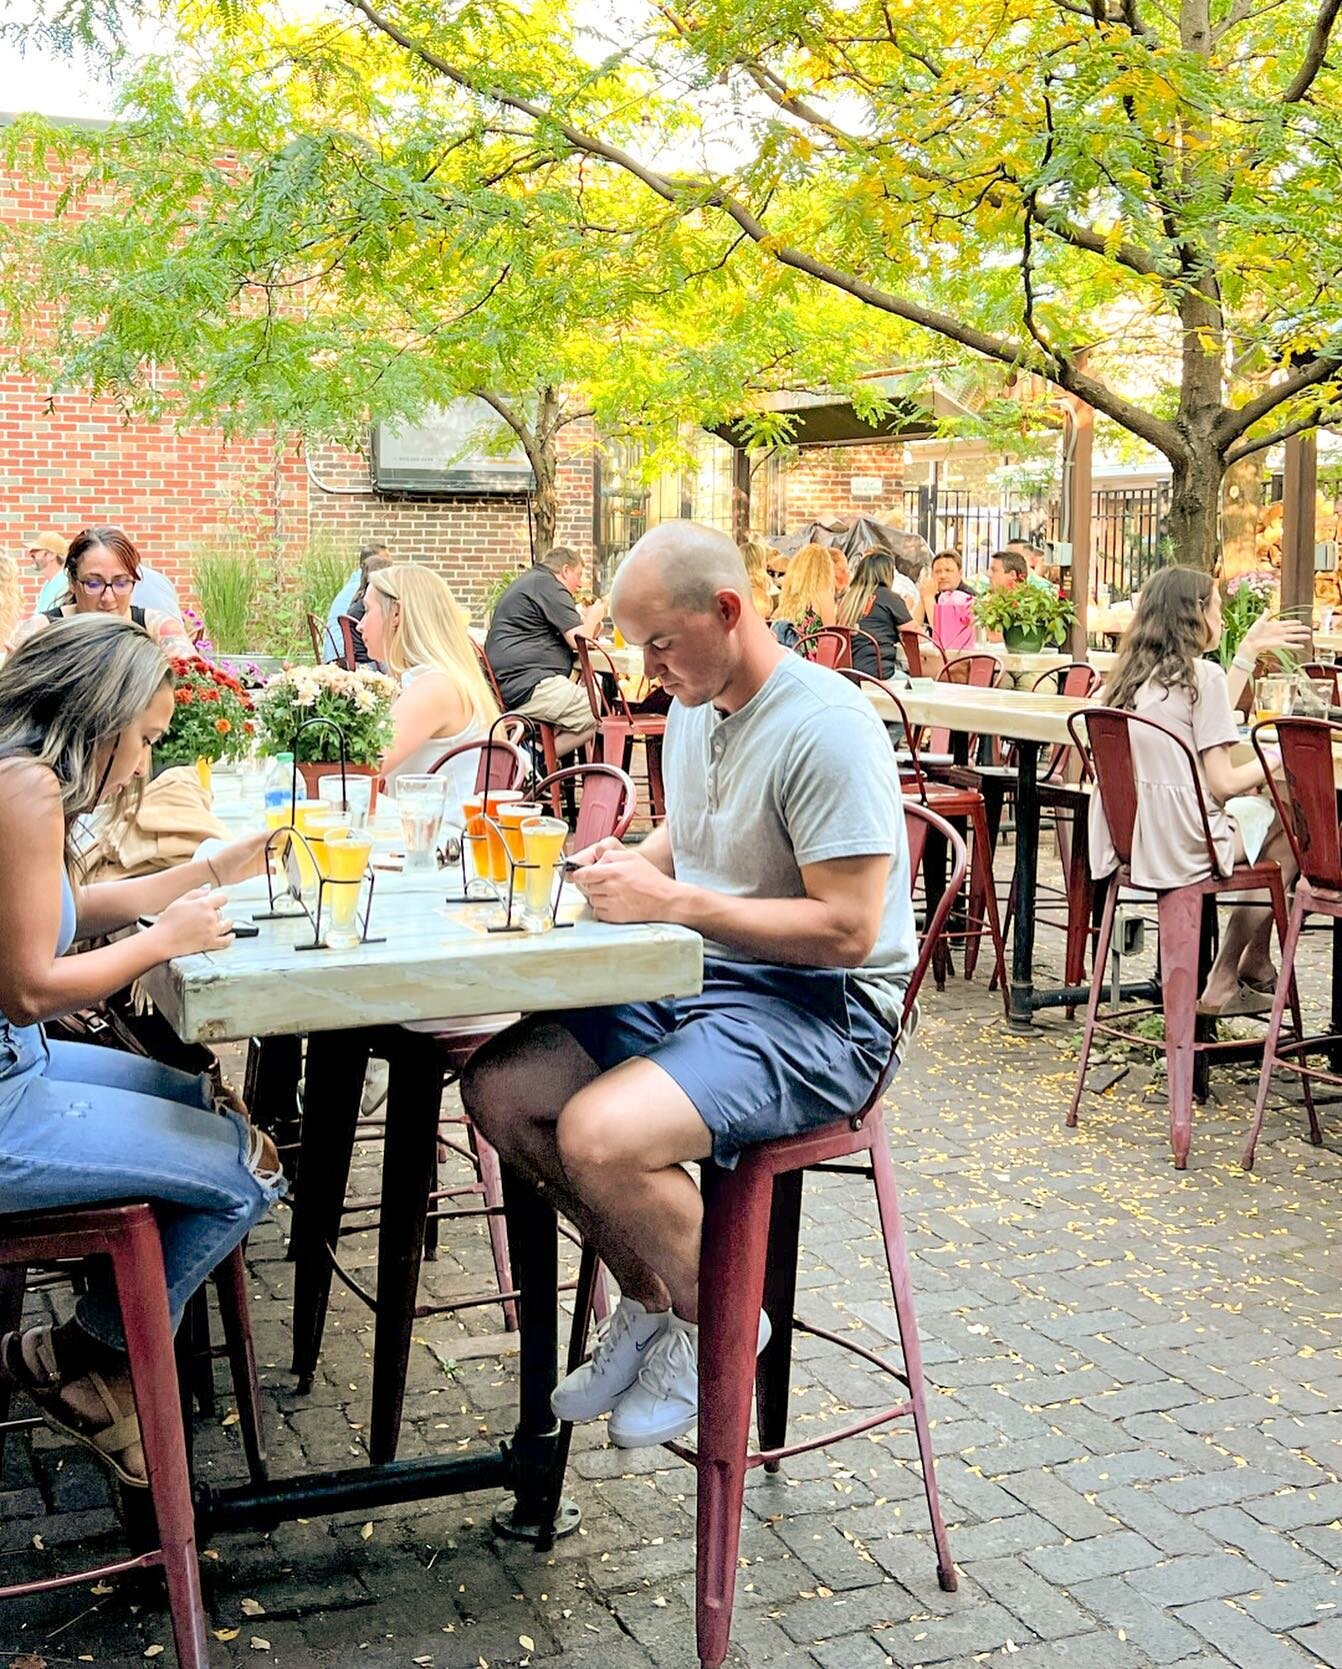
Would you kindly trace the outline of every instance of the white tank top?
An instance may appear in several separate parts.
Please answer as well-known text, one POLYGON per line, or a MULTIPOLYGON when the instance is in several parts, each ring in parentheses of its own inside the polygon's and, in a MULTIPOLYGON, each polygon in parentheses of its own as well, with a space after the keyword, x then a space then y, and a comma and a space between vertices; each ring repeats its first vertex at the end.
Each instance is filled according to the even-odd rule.
MULTIPOLYGON (((463 743, 486 738, 487 728, 479 719, 472 718, 464 729, 456 735, 430 738, 413 751, 386 778, 386 792, 394 797, 396 790, 396 780, 403 775, 423 774, 448 750, 463 743)), ((459 820, 462 800, 473 793, 479 761, 478 754, 469 754, 445 766, 442 773, 448 780, 447 799, 449 820, 459 820)), ((433 673, 436 669, 425 664, 407 669, 401 678, 402 691, 408 688, 417 680, 433 673)))

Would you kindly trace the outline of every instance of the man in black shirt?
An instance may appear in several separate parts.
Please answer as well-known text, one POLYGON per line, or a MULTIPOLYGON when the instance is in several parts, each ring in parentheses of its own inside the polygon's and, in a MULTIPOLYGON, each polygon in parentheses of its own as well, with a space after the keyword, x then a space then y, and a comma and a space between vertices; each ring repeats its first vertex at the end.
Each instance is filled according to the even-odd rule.
POLYGON ((574 641, 578 634, 596 638, 605 615, 605 599, 598 599, 580 613, 573 599, 583 580, 582 559, 565 547, 557 546, 507 589, 494 611, 484 647, 508 709, 555 725, 557 752, 566 754, 588 741, 597 726, 583 687, 571 679, 575 662, 574 641))

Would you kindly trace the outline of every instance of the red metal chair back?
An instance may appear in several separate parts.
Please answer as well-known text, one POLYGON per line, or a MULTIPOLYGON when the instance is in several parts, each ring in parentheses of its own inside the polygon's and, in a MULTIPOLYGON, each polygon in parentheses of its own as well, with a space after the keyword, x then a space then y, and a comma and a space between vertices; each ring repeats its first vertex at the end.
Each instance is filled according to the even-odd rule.
POLYGON ((306 617, 314 658, 319 665, 329 656, 338 660, 340 652, 339 646, 326 624, 316 613, 308 612, 306 617))
POLYGON ((1254 726, 1250 739, 1267 773, 1267 786, 1301 874, 1312 888, 1342 891, 1342 839, 1339 830, 1334 742, 1342 743, 1342 725, 1319 719, 1285 717, 1254 726), (1265 731, 1271 734, 1281 752, 1286 791, 1270 769, 1261 738, 1265 731))
POLYGON ((836 670, 852 666, 851 646, 852 632, 848 627, 823 627, 813 635, 805 657, 818 664, 836 670))
POLYGON ((997 657, 990 654, 970 654, 949 659, 935 675, 936 682, 954 683, 983 688, 996 688, 1002 680, 1002 666, 997 657))
POLYGON ((337 661, 345 670, 352 671, 357 668, 357 645, 360 640, 356 635, 358 623, 350 616, 342 614, 336 618, 341 635, 342 645, 337 661))
POLYGON ((1078 749, 1087 747, 1114 849, 1123 867, 1130 865, 1138 806, 1138 791, 1132 747, 1133 727, 1158 735, 1183 758, 1197 801, 1207 853, 1213 874, 1221 874, 1221 861, 1213 839, 1195 755, 1186 742, 1161 724, 1125 710, 1096 706, 1068 717, 1068 728, 1078 749))
POLYGON ((1048 684, 1054 684, 1053 693, 1074 698, 1085 699, 1094 694, 1101 682, 1101 675, 1086 662, 1074 662, 1045 672, 1035 679, 1030 688, 1032 693, 1040 691, 1048 684))
MULTIPOLYGON (((952 683, 981 688, 995 688, 1001 683, 1002 667, 996 656, 985 654, 974 654, 948 659, 935 676, 935 682, 952 683)), ((928 752, 944 754, 951 751, 951 730, 941 727, 931 730, 928 740, 928 752)), ((977 738, 971 737, 968 745, 971 759, 975 756, 977 738)))
POLYGON ((510 790, 520 788, 530 768, 525 754, 515 742, 499 737, 459 744, 445 751, 428 769, 427 774, 435 774, 451 761, 473 752, 479 752, 474 791, 480 793, 490 790, 510 790))
POLYGON ((604 838, 622 838, 632 822, 637 807, 637 788, 631 777, 617 766, 599 763, 566 767, 550 774, 537 785, 536 796, 538 800, 553 794, 564 781, 572 782, 579 791, 577 820, 572 839, 572 850, 580 851, 604 838))
POLYGON ((908 839, 911 889, 915 885, 929 832, 936 832, 945 842, 948 855, 948 876, 946 885, 934 910, 930 911, 921 940, 918 959, 905 994, 903 1016, 907 1023, 933 955, 934 948, 966 877, 968 861, 967 847, 963 838, 948 821, 922 804, 906 799, 904 804, 906 832, 908 839))
POLYGON ((931 644, 916 627, 910 625, 899 628, 899 636, 909 674, 913 677, 930 676, 923 669, 923 652, 931 644))
POLYGON ((472 644, 477 660, 501 712, 506 710, 506 705, 496 676, 483 646, 471 639, 472 644))
POLYGON ((579 633, 575 640, 580 677, 594 716, 598 720, 608 714, 632 720, 632 712, 620 686, 618 668, 604 647, 579 633), (598 674, 608 675, 609 684, 604 686, 598 674))

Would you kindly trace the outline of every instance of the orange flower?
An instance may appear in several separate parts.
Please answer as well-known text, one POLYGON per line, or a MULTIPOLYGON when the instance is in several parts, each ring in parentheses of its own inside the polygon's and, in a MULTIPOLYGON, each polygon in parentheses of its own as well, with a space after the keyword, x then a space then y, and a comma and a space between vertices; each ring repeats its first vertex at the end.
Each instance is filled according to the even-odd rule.
POLYGON ((214 729, 221 735, 226 735, 230 733, 232 729, 232 723, 227 719, 221 717, 215 721, 214 729))

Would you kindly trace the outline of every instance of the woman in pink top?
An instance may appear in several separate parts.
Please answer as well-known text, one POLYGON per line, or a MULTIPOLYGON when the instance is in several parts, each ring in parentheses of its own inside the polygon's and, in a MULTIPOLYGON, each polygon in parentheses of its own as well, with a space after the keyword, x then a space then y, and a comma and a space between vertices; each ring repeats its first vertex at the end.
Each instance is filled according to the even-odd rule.
MULTIPOLYGON (((1103 705, 1130 710, 1174 733, 1193 751, 1221 875, 1227 875, 1238 860, 1277 859, 1288 882, 1293 874, 1288 843, 1261 795, 1266 776, 1258 760, 1232 765, 1230 748, 1240 739, 1235 709, 1260 655, 1277 647, 1304 648, 1309 633, 1303 623, 1263 617, 1250 628, 1228 672, 1204 656, 1222 637, 1222 603, 1219 588, 1207 572, 1184 567, 1166 567, 1148 579, 1112 670, 1099 698, 1103 705)), ((1134 886, 1159 891, 1209 877, 1211 870, 1197 798, 1183 753, 1152 731, 1138 726, 1131 735, 1138 799, 1131 868, 1134 886)), ((1268 906, 1234 909, 1199 1005, 1205 1012, 1251 1012, 1266 1005, 1277 975, 1269 956, 1271 915, 1268 906)), ((1091 846, 1095 876, 1110 874, 1118 864, 1098 794, 1091 802, 1091 846)))

